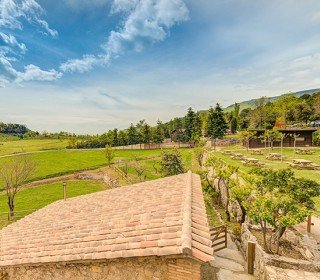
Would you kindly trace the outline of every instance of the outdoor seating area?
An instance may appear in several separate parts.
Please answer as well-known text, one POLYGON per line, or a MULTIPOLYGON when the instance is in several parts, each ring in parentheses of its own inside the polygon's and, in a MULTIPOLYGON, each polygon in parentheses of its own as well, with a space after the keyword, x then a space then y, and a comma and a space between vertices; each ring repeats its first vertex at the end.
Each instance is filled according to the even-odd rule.
POLYGON ((296 154, 307 155, 312 155, 316 153, 312 150, 307 148, 297 148, 295 151, 296 154))
POLYGON ((224 149, 223 154, 230 155, 234 154, 234 151, 230 150, 225 150, 224 149))
POLYGON ((252 149, 251 152, 252 155, 262 155, 263 153, 264 152, 260 149, 252 149))
POLYGON ((245 157, 241 162, 242 163, 245 165, 250 166, 256 166, 260 167, 265 166, 265 163, 259 161, 258 159, 254 158, 249 158, 245 157))
POLYGON ((269 153, 266 157, 266 159, 271 160, 281 160, 285 159, 285 157, 278 153, 269 153))
POLYGON ((290 166, 297 169, 302 169, 315 170, 319 170, 319 165, 318 165, 313 162, 309 160, 303 159, 293 159, 293 162, 288 164, 290 165, 290 166))
POLYGON ((233 155, 231 157, 232 159, 237 160, 244 160, 245 159, 245 155, 244 155, 240 153, 233 153, 233 155))

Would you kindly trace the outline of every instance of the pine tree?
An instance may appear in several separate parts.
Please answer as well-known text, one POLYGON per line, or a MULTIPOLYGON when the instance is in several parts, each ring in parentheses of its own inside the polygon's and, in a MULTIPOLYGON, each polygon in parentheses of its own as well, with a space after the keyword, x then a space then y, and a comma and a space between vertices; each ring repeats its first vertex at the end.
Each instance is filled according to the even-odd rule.
POLYGON ((149 144, 151 141, 152 136, 151 131, 151 127, 146 123, 142 126, 141 130, 142 142, 146 144, 149 144))
POLYGON ((130 145, 139 143, 138 142, 138 133, 136 127, 131 123, 130 127, 129 127, 127 135, 128 135, 128 144, 130 145))
POLYGON ((216 139, 218 138, 222 138, 225 134, 227 130, 227 125, 226 120, 225 120, 223 111, 219 104, 217 102, 215 109, 211 107, 209 110, 207 121, 206 130, 206 135, 211 138, 214 142, 214 147, 215 149, 216 139))
POLYGON ((158 120, 157 125, 153 132, 153 142, 156 143, 162 143, 164 140, 164 132, 162 127, 162 123, 159 121, 158 120))
POLYGON ((188 110, 187 115, 185 117, 185 142, 190 142, 192 138, 193 130, 195 115, 195 114, 192 108, 190 107, 188 110))

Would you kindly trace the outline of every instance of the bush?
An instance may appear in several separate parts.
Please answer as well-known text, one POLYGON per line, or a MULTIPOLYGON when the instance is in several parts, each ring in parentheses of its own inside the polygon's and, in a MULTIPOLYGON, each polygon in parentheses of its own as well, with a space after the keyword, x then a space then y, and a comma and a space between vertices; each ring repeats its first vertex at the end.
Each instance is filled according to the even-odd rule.
POLYGON ((162 173, 166 176, 170 176, 180 174, 185 172, 185 170, 182 162, 182 158, 180 152, 176 149, 170 152, 163 152, 161 162, 161 169, 162 173))

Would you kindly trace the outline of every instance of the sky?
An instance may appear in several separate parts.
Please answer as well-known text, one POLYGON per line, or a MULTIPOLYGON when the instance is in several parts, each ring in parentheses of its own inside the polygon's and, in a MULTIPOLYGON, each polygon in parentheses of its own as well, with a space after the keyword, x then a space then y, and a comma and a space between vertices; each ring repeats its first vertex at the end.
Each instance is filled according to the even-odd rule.
POLYGON ((167 121, 172 117, 183 116, 189 106, 197 110, 207 109, 218 102, 224 106, 249 99, 320 87, 320 0, 275 0, 263 1, 241 0, 62 0, 0 0, 0 121, 26 124, 30 129, 40 131, 64 131, 94 134, 117 128, 122 129, 143 119, 154 125, 158 120, 167 121))

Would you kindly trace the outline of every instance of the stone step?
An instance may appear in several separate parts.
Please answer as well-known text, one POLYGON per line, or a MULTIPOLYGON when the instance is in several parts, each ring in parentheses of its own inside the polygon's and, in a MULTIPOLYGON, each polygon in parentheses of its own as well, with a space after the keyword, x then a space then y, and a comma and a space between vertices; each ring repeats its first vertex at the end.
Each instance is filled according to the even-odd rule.
POLYGON ((220 251, 216 252, 215 251, 215 256, 216 256, 227 259, 234 261, 242 265, 243 266, 245 266, 245 261, 243 255, 238 251, 232 249, 226 248, 220 251))
POLYGON ((238 263, 238 262, 222 257, 215 255, 215 259, 214 260, 210 262, 210 265, 216 268, 219 268, 229 270, 235 272, 244 272, 245 270, 243 265, 238 263))
POLYGON ((232 271, 225 269, 220 269, 218 273, 217 274, 217 280, 253 280, 257 279, 253 276, 248 274, 242 273, 240 273, 232 271))

